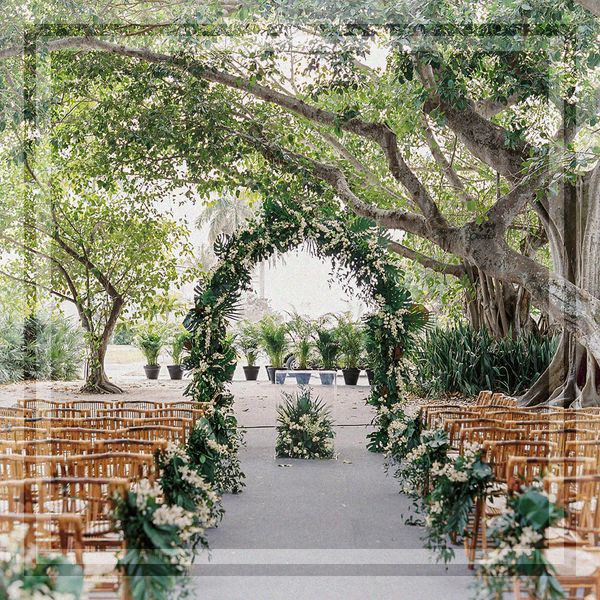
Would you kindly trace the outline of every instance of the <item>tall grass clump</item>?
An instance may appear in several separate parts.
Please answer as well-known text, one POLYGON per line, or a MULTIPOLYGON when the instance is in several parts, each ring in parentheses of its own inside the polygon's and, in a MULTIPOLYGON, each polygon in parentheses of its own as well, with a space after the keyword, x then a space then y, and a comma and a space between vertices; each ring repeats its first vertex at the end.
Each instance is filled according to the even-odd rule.
POLYGON ((523 334, 496 340, 484 329, 478 331, 466 324, 461 323, 446 329, 440 327, 429 330, 411 354, 415 370, 416 392, 428 396, 455 394, 471 397, 485 389, 512 395, 522 394, 532 385, 548 366, 556 350, 558 341, 557 337, 542 337, 531 334, 523 334))
POLYGON ((6 318, 0 319, 0 384, 11 383, 25 379, 42 380, 59 380, 64 381, 76 379, 80 376, 84 348, 82 332, 79 327, 67 318, 54 316, 50 317, 30 317, 26 319, 6 318))

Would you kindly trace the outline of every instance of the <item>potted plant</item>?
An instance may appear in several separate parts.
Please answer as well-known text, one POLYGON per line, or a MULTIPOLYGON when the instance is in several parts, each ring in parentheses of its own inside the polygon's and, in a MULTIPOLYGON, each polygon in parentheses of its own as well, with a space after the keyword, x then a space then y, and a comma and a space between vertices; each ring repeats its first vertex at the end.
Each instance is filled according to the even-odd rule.
POLYGON ((144 367, 147 379, 157 380, 161 368, 158 362, 159 355, 164 343, 163 334, 154 329, 150 328, 141 332, 136 339, 136 344, 144 355, 147 363, 144 367))
POLYGON ((247 363, 243 368, 246 380, 249 381, 257 381, 260 366, 255 365, 258 357, 261 338, 261 333, 259 325, 246 321, 241 324, 237 340, 237 345, 239 350, 245 356, 247 363))
MULTIPOLYGON (((268 316, 263 319, 259 324, 260 330, 260 337, 263 348, 271 363, 267 367, 269 378, 272 383, 276 383, 275 371, 283 369, 283 363, 286 350, 288 345, 287 337, 287 328, 285 324, 276 320, 275 318, 268 316)), ((285 373, 279 373, 277 379, 277 383, 283 383, 285 380, 285 373)))
POLYGON ((299 372, 295 373, 296 381, 298 385, 308 385, 311 378, 308 362, 313 345, 312 337, 312 322, 301 315, 294 313, 287 326, 289 334, 293 341, 294 352, 296 359, 296 368, 299 372))
POLYGON ((331 329, 319 328, 316 333, 315 345, 320 356, 320 362, 322 369, 330 372, 319 372, 322 385, 332 385, 336 377, 337 361, 339 350, 339 344, 334 330, 331 329))
POLYGON ((186 342, 190 337, 189 332, 185 331, 181 331, 173 337, 171 344, 171 356, 174 364, 168 365, 167 366, 171 380, 181 380, 183 376, 182 357, 186 342))
POLYGON ((339 342, 343 366, 342 370, 344 379, 346 385, 356 385, 360 372, 359 363, 363 346, 363 330, 359 324, 347 317, 343 317, 338 320, 336 332, 339 342))

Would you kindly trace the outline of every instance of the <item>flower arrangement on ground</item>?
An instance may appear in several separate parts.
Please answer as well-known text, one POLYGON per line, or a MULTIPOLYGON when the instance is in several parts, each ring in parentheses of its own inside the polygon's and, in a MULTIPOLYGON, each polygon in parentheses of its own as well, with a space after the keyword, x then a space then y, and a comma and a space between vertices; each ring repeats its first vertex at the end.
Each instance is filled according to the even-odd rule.
POLYGON ((518 579, 526 596, 541 600, 555 600, 566 597, 555 575, 554 569, 544 556, 545 536, 546 530, 557 523, 564 515, 564 511, 551 502, 547 494, 537 485, 524 487, 517 493, 509 497, 505 511, 501 515, 490 520, 488 534, 496 548, 488 553, 487 558, 482 561, 476 582, 476 598, 483 600, 492 600, 503 597, 504 593, 511 590, 514 578, 518 579))
POLYGON ((27 525, 20 525, 0 541, 0 551, 6 554, 6 560, 0 560, 0 599, 5 600, 79 600, 83 590, 83 573, 81 567, 72 563, 63 556, 52 554, 36 556, 35 552, 25 552, 25 537, 28 529, 27 525))
POLYGON ((427 533, 427 546, 438 553, 438 557, 447 563, 455 556, 451 544, 457 536, 464 537, 470 535, 468 529, 469 517, 477 500, 483 501, 493 493, 494 479, 491 467, 481 459, 483 452, 480 445, 472 444, 465 447, 464 452, 454 460, 441 464, 436 462, 431 465, 430 476, 432 489, 425 502, 427 533))
POLYGON ((177 576, 185 574, 193 561, 194 545, 203 533, 195 514, 177 505, 169 505, 161 501, 162 490, 158 484, 152 484, 145 479, 136 483, 125 494, 115 493, 113 515, 116 529, 123 532, 126 548, 124 555, 118 561, 117 568, 123 572, 133 600, 166 600, 176 581, 177 576))
POLYGON ((332 458, 334 451, 333 440, 334 436, 333 425, 329 410, 319 397, 313 398, 311 388, 305 387, 295 394, 283 393, 284 403, 277 407, 277 428, 276 455, 282 457, 309 459, 323 459, 332 458))
MULTIPOLYGON (((204 479, 195 467, 190 464, 189 458, 184 448, 175 444, 171 443, 166 450, 158 453, 157 460, 160 471, 160 484, 165 502, 170 505, 178 505, 189 511, 194 513, 199 524, 203 528, 210 528, 216 526, 222 518, 223 510, 220 497, 214 490, 209 482, 204 479)), ((208 547, 207 540, 203 536, 200 540, 203 546, 208 547)))
POLYGON ((186 451, 190 464, 215 491, 220 494, 227 492, 234 493, 240 493, 245 484, 244 480, 245 476, 241 470, 238 455, 239 447, 244 443, 243 434, 237 427, 237 421, 230 404, 224 403, 231 396, 222 395, 220 406, 208 405, 202 418, 198 420, 187 441, 186 451))

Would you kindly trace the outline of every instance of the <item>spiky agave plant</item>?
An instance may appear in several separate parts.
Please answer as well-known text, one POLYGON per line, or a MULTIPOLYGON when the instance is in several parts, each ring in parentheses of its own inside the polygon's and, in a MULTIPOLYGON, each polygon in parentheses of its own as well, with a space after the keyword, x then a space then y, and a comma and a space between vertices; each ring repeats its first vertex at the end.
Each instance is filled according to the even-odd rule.
POLYGON ((329 409, 326 405, 318 396, 313 399, 310 387, 305 387, 295 394, 283 393, 284 402, 277 407, 277 428, 276 455, 282 457, 309 459, 324 458, 331 458, 334 452, 333 441, 334 436, 333 425, 329 409))

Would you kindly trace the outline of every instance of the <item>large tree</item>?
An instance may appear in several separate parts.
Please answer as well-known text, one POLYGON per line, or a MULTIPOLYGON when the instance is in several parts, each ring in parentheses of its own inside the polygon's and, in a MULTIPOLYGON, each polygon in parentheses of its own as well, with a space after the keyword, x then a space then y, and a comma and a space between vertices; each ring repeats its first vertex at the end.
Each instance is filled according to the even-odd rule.
MULTIPOLYGON (((116 28, 63 28, 52 33, 44 48, 57 52, 67 95, 90 106, 86 130, 73 132, 72 148, 76 151, 77 136, 93 135, 102 168, 116 177, 160 178, 204 192, 240 185, 269 194, 333 195, 348 208, 406 236, 391 246, 398 254, 448 274, 471 277, 487 306, 495 303, 501 328, 507 329, 505 304, 511 301, 518 316, 531 301, 564 329, 563 343, 552 366, 524 401, 599 403, 596 374, 600 351, 600 262, 596 256, 600 232, 599 175, 595 125, 598 112, 598 22, 593 3, 568 0, 503 0, 496 3, 439 1, 428 3, 340 2, 256 3, 238 21, 196 25, 157 24, 116 28), (549 259, 538 251, 548 245, 549 259)), ((21 54, 20 47, 5 46, 0 57, 12 62, 21 54)))

